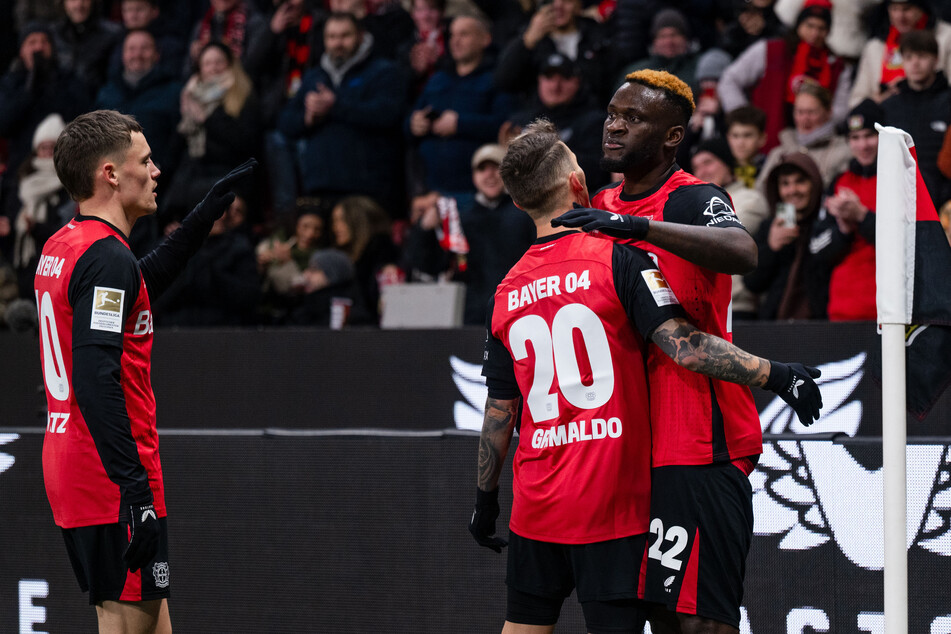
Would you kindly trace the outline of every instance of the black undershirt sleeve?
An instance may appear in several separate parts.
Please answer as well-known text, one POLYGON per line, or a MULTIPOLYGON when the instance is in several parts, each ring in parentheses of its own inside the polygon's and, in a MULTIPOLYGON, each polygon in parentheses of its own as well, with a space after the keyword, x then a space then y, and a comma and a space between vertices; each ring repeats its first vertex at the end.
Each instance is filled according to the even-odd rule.
POLYGON ((146 471, 140 460, 136 443, 133 437, 120 377, 123 348, 123 328, 136 300, 141 281, 135 259, 130 250, 115 238, 101 239, 89 247, 77 262, 70 279, 68 297, 74 312, 73 325, 73 352, 72 383, 78 405, 94 442, 107 475, 120 489, 124 504, 148 504, 153 500, 146 471), (119 314, 105 324, 92 315, 97 287, 110 289, 113 298, 118 291, 122 293, 119 314), (117 324, 118 332, 107 329, 113 323, 117 324))
POLYGON ((494 296, 489 299, 487 310, 486 327, 486 339, 485 344, 482 375, 485 376, 490 398, 504 400, 518 398, 520 394, 514 371, 514 364, 510 353, 501 341, 493 335, 491 327, 494 309, 494 296))
POLYGON ((667 320, 680 317, 687 318, 686 312, 679 303, 666 303, 674 295, 665 293, 662 287, 652 289, 644 275, 643 271, 659 271, 656 265, 643 250, 621 243, 615 243, 612 255, 612 264, 615 287, 619 298, 631 322, 647 343, 651 337, 655 329, 667 320))
POLYGON ((182 222, 181 226, 165 239, 159 246, 138 261, 150 296, 153 301, 168 288, 185 267, 188 261, 199 249, 210 231, 213 224, 202 221, 193 209, 182 222))
POLYGON ((728 193, 720 187, 707 183, 679 187, 671 193, 664 207, 663 216, 664 221, 690 225, 707 226, 717 228, 739 227, 745 229, 743 225, 739 220, 733 208, 732 201, 728 193))

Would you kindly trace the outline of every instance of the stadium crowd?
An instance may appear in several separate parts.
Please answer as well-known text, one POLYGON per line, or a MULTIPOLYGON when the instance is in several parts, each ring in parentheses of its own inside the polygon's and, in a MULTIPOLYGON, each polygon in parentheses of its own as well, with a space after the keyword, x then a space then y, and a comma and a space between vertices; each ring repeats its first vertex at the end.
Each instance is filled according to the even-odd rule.
POLYGON ((750 275, 734 277, 734 317, 741 319, 875 319, 874 223, 877 123, 902 127, 914 136, 921 170, 946 230, 951 212, 951 3, 920 0, 390 0, 0 0, 0 269, 0 312, 18 298, 33 302, 33 274, 44 242, 77 211, 52 169, 54 142, 66 123, 85 111, 113 108, 140 121, 160 170, 159 213, 134 227, 129 243, 137 255, 145 254, 173 230, 213 183, 252 155, 264 164, 254 184, 243 190, 180 278, 153 306, 158 326, 329 324, 335 299, 350 300, 350 324, 379 323, 381 286, 402 281, 459 280, 467 285, 465 324, 484 324, 486 299, 534 238, 534 224, 511 203, 497 171, 507 143, 537 116, 552 121, 586 173, 591 193, 621 176, 600 170, 601 130, 607 104, 627 73, 646 68, 671 71, 691 86, 697 107, 677 156, 679 166, 728 192, 739 217, 758 243, 760 264, 750 275))

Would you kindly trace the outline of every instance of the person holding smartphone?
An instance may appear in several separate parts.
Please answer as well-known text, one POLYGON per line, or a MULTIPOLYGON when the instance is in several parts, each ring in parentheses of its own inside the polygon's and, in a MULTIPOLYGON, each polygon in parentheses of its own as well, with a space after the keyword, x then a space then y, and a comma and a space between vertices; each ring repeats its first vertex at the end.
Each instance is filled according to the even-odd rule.
POLYGON ((810 256, 810 237, 813 225, 819 217, 822 194, 822 177, 814 160, 803 152, 786 154, 766 176, 766 197, 774 215, 764 221, 754 237, 758 248, 758 267, 743 278, 748 289, 760 295, 759 319, 825 319, 829 285, 828 275, 810 256))

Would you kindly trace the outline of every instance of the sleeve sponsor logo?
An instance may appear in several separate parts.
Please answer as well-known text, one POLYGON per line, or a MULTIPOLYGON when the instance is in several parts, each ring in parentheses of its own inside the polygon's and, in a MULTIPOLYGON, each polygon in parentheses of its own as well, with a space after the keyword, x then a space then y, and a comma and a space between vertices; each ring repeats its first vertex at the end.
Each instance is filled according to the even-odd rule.
POLYGON ((657 306, 675 305, 679 303, 669 284, 661 272, 656 269, 650 269, 641 271, 641 273, 654 299, 657 306))
POLYGON ((95 286, 94 291, 94 296, 90 322, 90 329, 118 333, 122 333, 122 313, 125 290, 95 286))
POLYGON ((738 221, 732 207, 729 203, 718 197, 714 196, 708 201, 705 209, 703 215, 710 217, 706 226, 714 226, 723 222, 729 222, 734 223, 738 221))

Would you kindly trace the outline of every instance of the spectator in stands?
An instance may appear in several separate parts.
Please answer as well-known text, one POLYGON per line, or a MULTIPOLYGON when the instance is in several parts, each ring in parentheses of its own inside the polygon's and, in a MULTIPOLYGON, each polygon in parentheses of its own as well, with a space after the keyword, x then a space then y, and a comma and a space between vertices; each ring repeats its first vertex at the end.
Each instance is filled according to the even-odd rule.
POLYGON ((149 137, 154 162, 170 175, 174 172, 171 145, 180 117, 179 100, 183 85, 166 65, 161 63, 161 53, 157 47, 155 38, 148 30, 138 29, 127 32, 121 47, 121 67, 99 91, 96 102, 96 108, 111 109, 134 116, 149 137))
POLYGON ((239 162, 242 157, 256 154, 261 135, 260 111, 250 80, 229 47, 219 42, 211 42, 204 47, 198 56, 198 70, 188 81, 181 93, 180 104, 181 120, 178 125, 178 143, 186 145, 167 195, 163 221, 177 219, 201 200, 205 191, 239 162))
POLYGON ((210 42, 221 42, 229 48, 234 58, 245 61, 247 52, 253 45, 255 40, 262 35, 268 26, 263 16, 255 10, 254 6, 246 0, 209 0, 210 7, 200 21, 194 26, 189 45, 188 65, 184 72, 191 74, 198 63, 200 54, 210 42))
MULTIPOLYGON (((764 220, 770 215, 769 206, 763 195, 756 190, 745 187, 734 175, 735 160, 727 142, 721 138, 714 138, 700 142, 691 161, 692 173, 701 180, 720 186, 730 195, 736 215, 750 233, 755 235, 764 220)), ((732 286, 732 314, 734 319, 752 320, 757 318, 758 303, 756 295, 746 288, 742 275, 734 275, 732 286)))
POLYGON ((89 87, 91 97, 105 82, 108 71, 108 64, 114 48, 119 44, 121 37, 121 28, 116 24, 101 17, 94 6, 94 0, 62 0, 66 16, 56 23, 54 29, 55 46, 60 66, 63 70, 75 75, 89 87))
POLYGON ((292 306, 294 300, 301 292, 301 276, 315 250, 324 242, 324 220, 318 205, 303 198, 298 200, 298 215, 294 233, 289 239, 281 229, 260 243, 256 248, 258 266, 263 278, 263 289, 273 317, 278 318, 292 306))
POLYGON ((21 205, 14 224, 15 240, 13 255, 13 265, 16 272, 21 297, 34 298, 33 282, 40 253, 47 239, 73 217, 77 206, 57 177, 53 162, 53 150, 56 140, 66 125, 59 114, 54 113, 46 117, 35 130, 32 141, 33 151, 30 158, 20 166, 18 193, 21 205))
POLYGON ((726 24, 720 36, 719 47, 726 51, 732 58, 736 58, 755 42, 763 39, 767 40, 777 38, 783 34, 784 28, 774 10, 775 0, 734 0, 735 17, 726 24))
POLYGON ((698 40, 701 50, 706 50, 716 45, 721 29, 733 16, 733 6, 730 0, 618 0, 612 16, 614 32, 613 44, 617 58, 622 65, 644 57, 648 54, 647 48, 651 40, 650 33, 653 20, 657 12, 674 5, 687 17, 691 31, 698 40))
POLYGON ((609 95, 613 92, 617 65, 611 50, 611 43, 604 27, 592 19, 582 16, 582 0, 554 0, 548 3, 541 3, 523 33, 504 44, 494 79, 499 90, 514 93, 525 93, 529 91, 541 65, 552 53, 559 52, 577 62, 588 85, 598 100, 606 103, 609 95))
POLYGON ((844 124, 853 158, 847 170, 836 178, 812 231, 810 246, 810 256, 819 270, 824 270, 829 276, 828 318, 832 321, 857 320, 872 320, 877 319, 875 268, 875 220, 874 213, 876 204, 878 136, 873 124, 883 122, 883 111, 873 100, 867 99, 851 110, 844 124))
POLYGON ((253 323, 260 294, 260 285, 253 246, 241 228, 247 217, 247 204, 244 197, 237 196, 231 206, 214 224, 204 243, 172 285, 152 303, 156 325, 161 326, 239 326, 253 323))
POLYGON ((795 29, 784 38, 757 41, 735 60, 724 72, 717 87, 723 108, 727 111, 752 103, 766 112, 767 151, 779 144, 779 133, 792 122, 791 109, 799 86, 807 81, 816 82, 832 94, 832 119, 840 122, 848 111, 847 105, 851 81, 851 73, 842 60, 831 53, 827 45, 827 37, 831 23, 830 0, 807 0, 799 15, 795 29))
POLYGON ((424 273, 428 279, 441 278, 448 269, 451 279, 464 282, 466 287, 463 323, 470 325, 485 325, 487 302, 505 275, 535 240, 535 227, 529 217, 515 206, 504 189, 499 172, 499 166, 505 153, 502 145, 488 144, 479 148, 471 159, 472 179, 478 192, 471 206, 458 210, 458 218, 462 233, 458 240, 465 246, 457 250, 449 237, 453 230, 451 218, 443 218, 446 202, 434 198, 413 226, 405 251, 406 269, 424 273))
POLYGON ((792 152, 803 152, 809 155, 818 167, 825 187, 831 184, 833 177, 845 169, 851 157, 847 141, 838 132, 832 118, 830 96, 827 90, 816 84, 808 82, 801 85, 795 99, 793 107, 793 127, 783 130, 779 136, 780 144, 769 152, 756 185, 763 192, 766 178, 773 167, 779 164, 784 156, 792 152))
POLYGON ((423 182, 414 186, 415 191, 437 190, 448 196, 460 197, 460 206, 465 206, 474 194, 468 172, 470 157, 481 144, 496 141, 500 126, 513 109, 513 98, 494 89, 490 58, 485 53, 492 40, 488 26, 481 18, 464 15, 455 18, 451 23, 449 44, 452 63, 446 70, 437 71, 426 84, 407 121, 408 132, 417 149, 424 175, 419 180, 423 182))
POLYGON ((301 287, 303 294, 300 301, 288 316, 287 323, 295 325, 328 326, 332 325, 334 303, 343 300, 347 305, 347 314, 344 324, 366 324, 369 319, 364 306, 360 304, 361 298, 356 284, 354 265, 346 254, 336 249, 319 249, 314 252, 301 276, 301 287))
POLYGON ((687 20, 682 12, 674 8, 665 8, 656 13, 651 24, 649 55, 626 66, 614 80, 615 87, 624 83, 627 75, 638 70, 649 69, 666 71, 675 75, 689 85, 694 94, 699 94, 696 78, 696 69, 699 57, 698 48, 692 40, 687 20))
MULTIPOLYGON (((828 38, 829 46, 833 53, 852 62, 858 59, 868 38, 868 14, 883 0, 833 0, 831 9, 832 17, 832 25, 828 38)), ((806 0, 776 0, 774 7, 777 15, 784 26, 792 28, 806 0)))
POLYGON ((297 95, 307 71, 319 65, 324 49, 324 24, 327 14, 310 0, 286 0, 274 9, 268 22, 268 26, 254 42, 247 54, 247 68, 257 88, 261 103, 265 132, 264 144, 271 205, 275 222, 285 230, 290 230, 294 220, 295 199, 300 189, 300 168, 296 148, 278 128, 278 121, 282 108, 297 95))
POLYGON ((365 31, 373 36, 375 54, 391 60, 397 59, 398 52, 404 43, 410 41, 413 36, 414 24, 409 12, 405 10, 399 0, 329 0, 329 7, 331 12, 349 13, 357 19, 365 31))
POLYGON ((33 135, 39 123, 52 113, 59 113, 66 122, 89 109, 91 102, 88 96, 88 88, 72 74, 63 72, 58 66, 54 54, 52 33, 48 27, 39 23, 31 23, 24 28, 20 35, 19 54, 10 69, 0 80, 0 136, 6 139, 8 144, 7 169, 0 178, 0 207, 4 216, 11 218, 19 208, 19 200, 16 194, 16 170, 30 154, 33 135))
POLYGON ((758 264, 755 270, 744 277, 744 283, 749 290, 759 295, 759 318, 764 319, 824 319, 828 296, 828 279, 816 272, 809 257, 808 249, 812 227, 818 216, 822 193, 822 178, 814 161, 805 153, 790 153, 767 174, 766 197, 772 211, 771 216, 764 220, 755 236, 758 248, 758 264))
POLYGON ((436 70, 438 64, 445 61, 449 42, 448 23, 445 19, 446 0, 413 0, 411 13, 415 28, 413 38, 403 43, 398 52, 398 59, 404 67, 411 69, 411 99, 415 100, 425 84, 436 70))
POLYGON ((951 197, 951 181, 941 173, 937 164, 938 156, 951 120, 951 91, 946 76, 938 67, 938 43, 932 31, 919 30, 910 32, 902 36, 900 47, 905 76, 897 85, 897 93, 882 102, 885 124, 903 129, 914 138, 920 172, 937 209, 951 197))
POLYGON ((696 106, 685 131, 685 135, 677 150, 677 160, 679 164, 689 165, 691 157, 700 142, 723 136, 725 132, 723 113, 717 90, 719 79, 724 69, 731 63, 731 58, 724 50, 713 48, 699 55, 694 75, 698 88, 694 93, 696 106))
POLYGON ((393 62, 373 55, 374 37, 363 30, 359 21, 350 13, 333 13, 327 18, 324 28, 324 53, 318 66, 311 69, 303 77, 301 88, 280 114, 278 129, 289 142, 304 141, 301 162, 303 195, 323 197, 327 209, 344 196, 359 194, 371 196, 389 209, 395 209, 404 205, 402 193, 402 146, 401 127, 407 84, 406 76, 393 62))
POLYGON ((766 115, 762 110, 754 106, 742 106, 727 113, 724 123, 726 131, 726 139, 736 163, 734 171, 738 181, 748 188, 754 188, 756 181, 766 157, 762 150, 766 142, 765 128, 766 124, 766 115))
POLYGON ((862 50, 849 100, 850 106, 855 106, 868 97, 879 103, 898 92, 897 84, 905 77, 899 40, 906 34, 914 30, 926 29, 933 30, 938 43, 938 68, 947 76, 951 68, 951 24, 937 19, 929 3, 925 0, 886 0, 888 19, 884 29, 869 39, 862 50))
POLYGON ((605 117, 603 108, 596 103, 591 93, 583 90, 583 83, 578 65, 570 59, 558 53, 554 53, 541 65, 537 81, 537 91, 530 105, 509 117, 500 130, 499 141, 503 146, 520 133, 523 127, 539 118, 546 118, 555 125, 563 142, 576 154, 579 164, 585 173, 589 189, 593 192, 610 181, 610 175, 600 169, 601 145, 601 132, 605 117))
POLYGON ((364 307, 375 325, 379 320, 381 289, 385 285, 402 281, 404 277, 398 265, 400 253, 391 236, 390 221, 383 209, 370 198, 365 196, 350 196, 340 201, 332 210, 331 225, 335 246, 346 254, 353 263, 359 294, 359 304, 364 307))
MULTIPOLYGON (((121 0, 120 6, 122 25, 125 30, 121 42, 130 31, 145 30, 153 36, 162 67, 171 75, 180 77, 186 56, 186 44, 178 35, 170 32, 168 23, 163 18, 158 0, 121 0)), ((109 66, 110 75, 122 69, 122 46, 117 45, 113 50, 109 66)))
POLYGON ((62 17, 63 11, 62 0, 15 0, 14 12, 15 24, 15 30, 22 37, 22 32, 29 24, 37 22, 49 25, 62 17))

